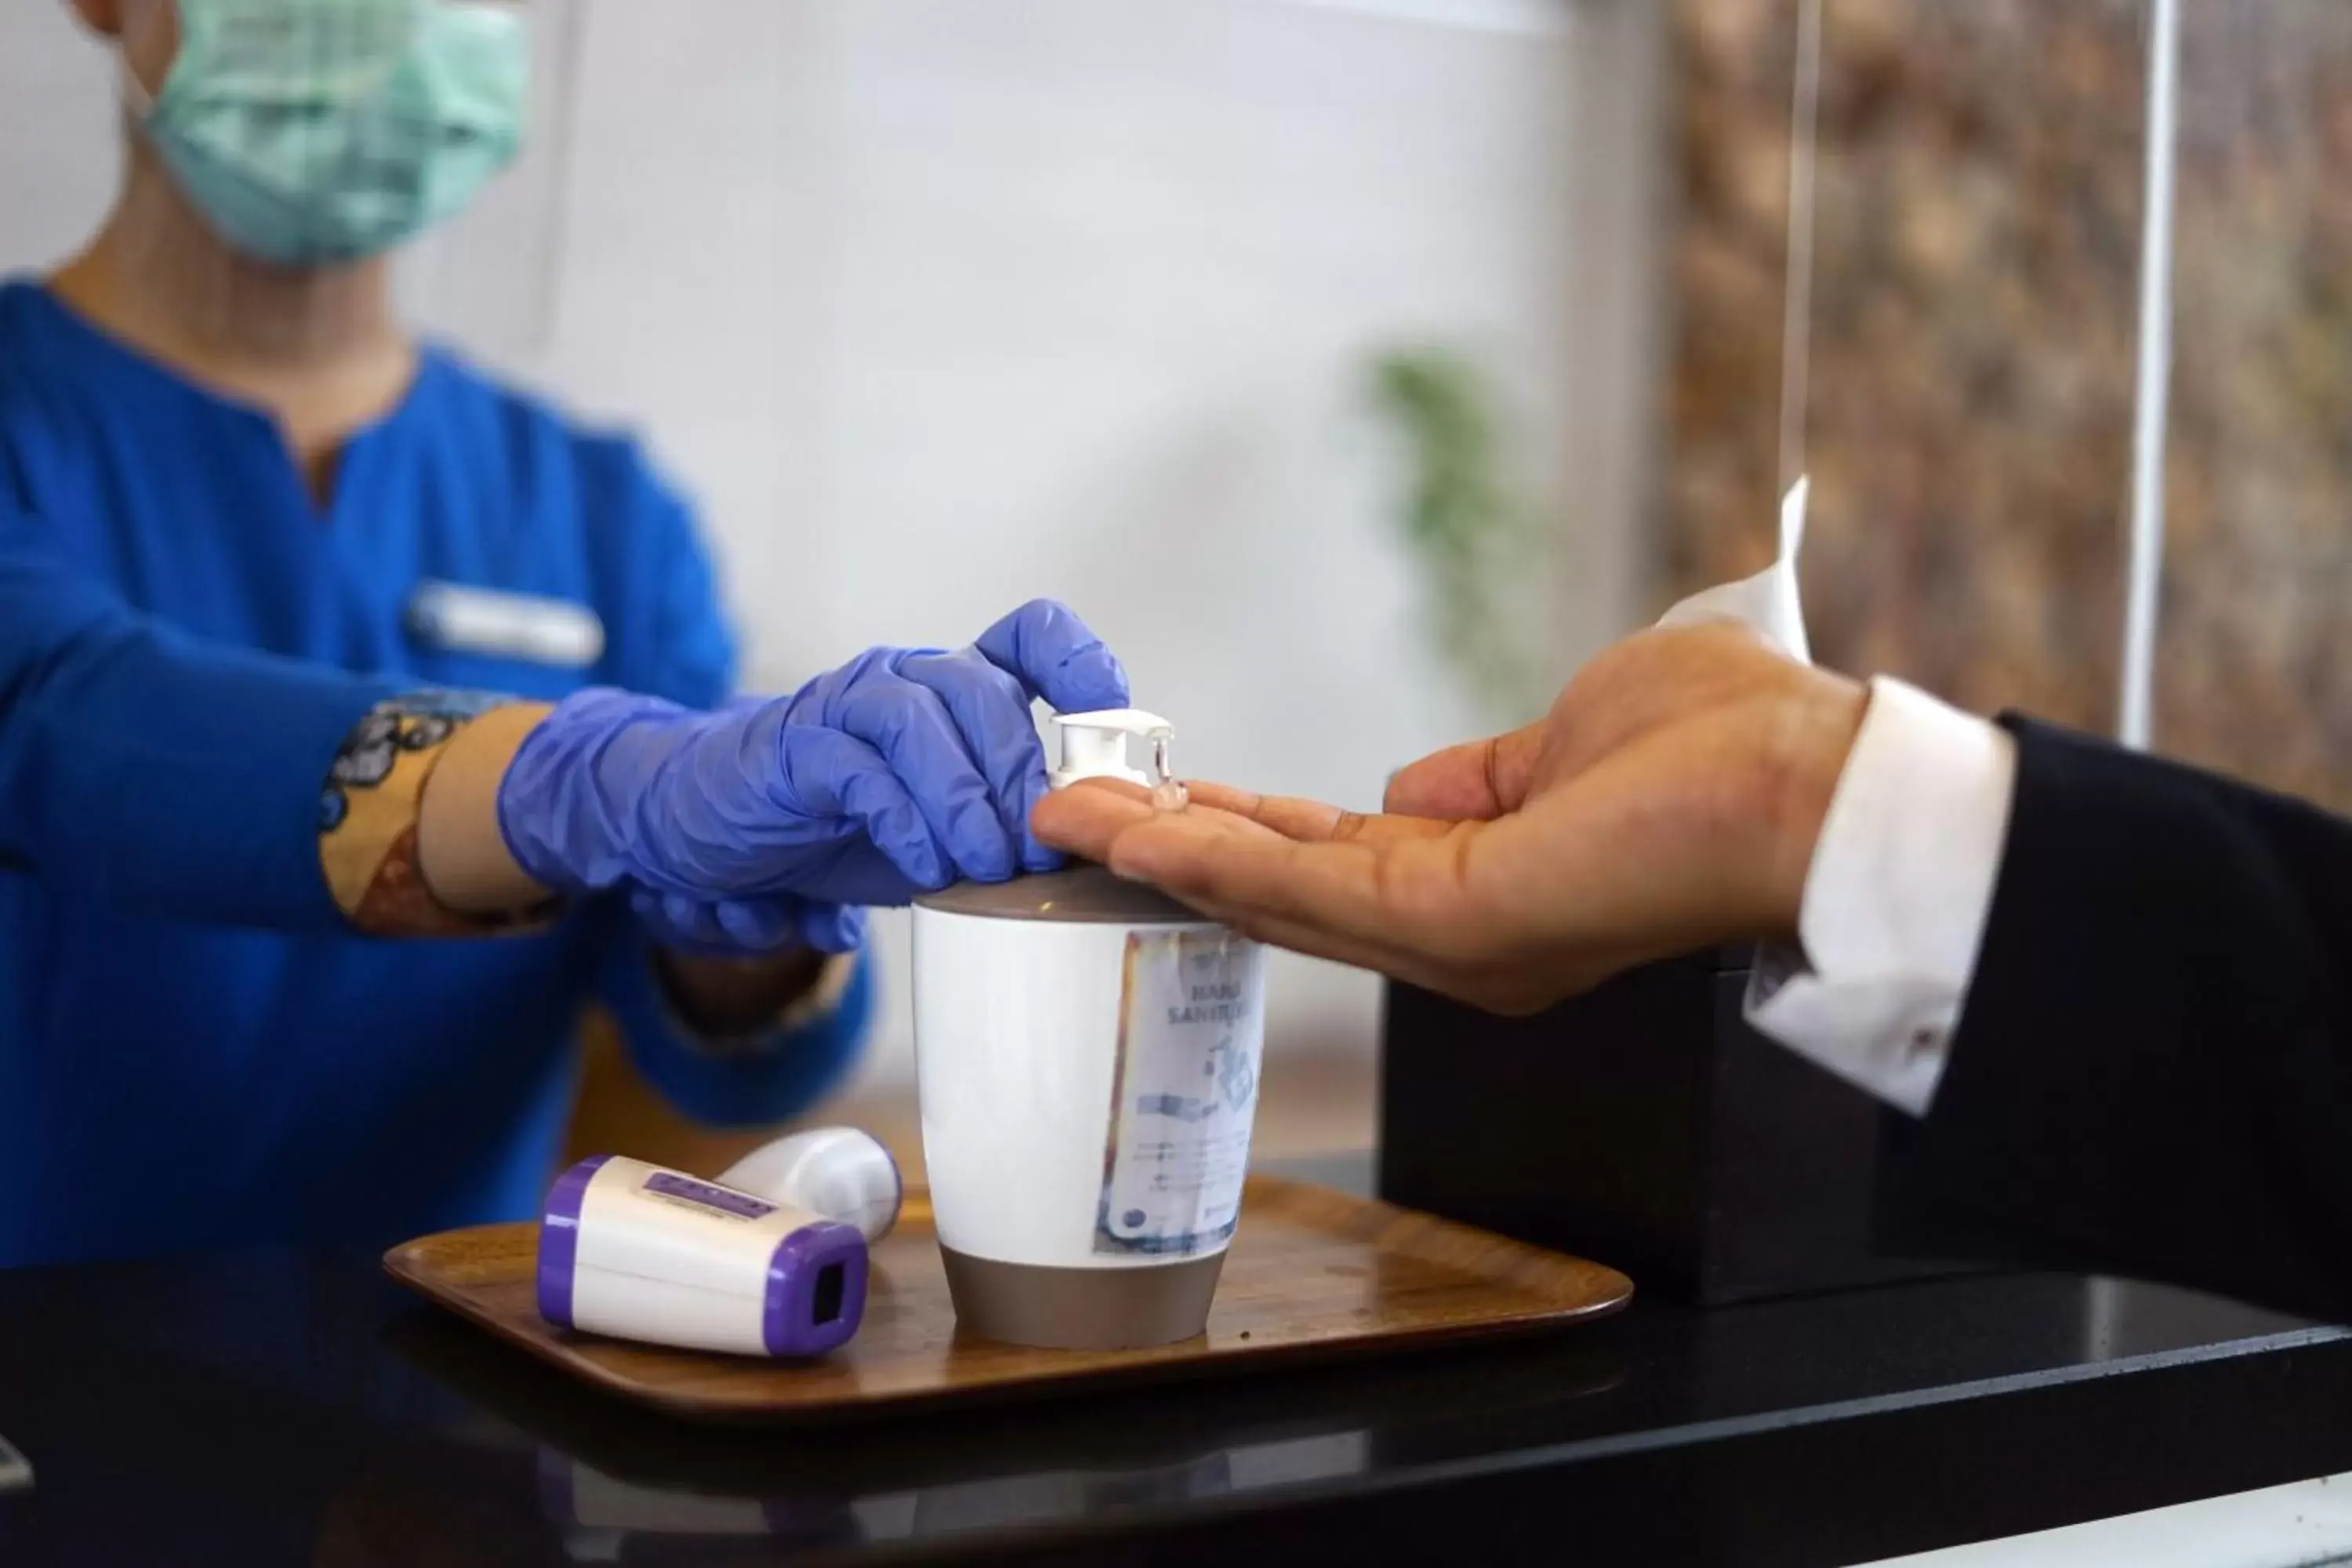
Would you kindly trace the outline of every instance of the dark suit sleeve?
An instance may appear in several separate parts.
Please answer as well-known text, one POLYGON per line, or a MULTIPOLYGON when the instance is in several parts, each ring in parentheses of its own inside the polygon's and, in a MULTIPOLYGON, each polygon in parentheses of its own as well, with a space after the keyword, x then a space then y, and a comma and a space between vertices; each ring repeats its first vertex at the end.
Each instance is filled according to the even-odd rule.
POLYGON ((1926 1119, 1893 1133, 1886 1194, 1895 1238, 2170 1280, 2317 1315, 2352 1320, 2352 826, 2302 803, 2012 717, 2002 721, 2018 741, 2018 776, 2009 837, 1978 963, 1943 1078, 1926 1119))

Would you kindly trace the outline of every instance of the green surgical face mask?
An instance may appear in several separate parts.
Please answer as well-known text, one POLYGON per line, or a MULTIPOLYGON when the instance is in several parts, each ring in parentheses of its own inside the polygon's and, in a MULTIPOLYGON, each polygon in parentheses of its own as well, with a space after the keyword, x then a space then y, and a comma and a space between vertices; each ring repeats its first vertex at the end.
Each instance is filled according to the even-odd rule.
POLYGON ((221 238, 238 251, 280 264, 315 266, 378 255, 460 210, 517 154, 528 98, 528 45, 522 18, 509 7, 436 0, 179 0, 181 51, 152 103, 133 81, 126 87, 142 128, 178 184, 221 238))

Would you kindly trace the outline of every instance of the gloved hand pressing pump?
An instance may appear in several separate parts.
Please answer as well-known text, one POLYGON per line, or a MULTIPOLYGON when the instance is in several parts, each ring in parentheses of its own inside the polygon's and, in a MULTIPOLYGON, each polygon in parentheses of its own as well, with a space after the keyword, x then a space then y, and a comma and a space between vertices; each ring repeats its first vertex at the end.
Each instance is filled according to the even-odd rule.
POLYGON ((713 714, 612 689, 589 689, 563 700, 524 739, 498 789, 498 822, 516 862, 539 883, 567 896, 621 889, 660 939, 699 950, 758 951, 799 942, 833 952, 857 944, 861 906, 898 904, 958 879, 997 880, 1062 863, 1029 833, 1028 814, 1046 789, 1045 762, 1031 715, 1034 698, 1068 712, 1127 705, 1126 674, 1107 647, 1064 605, 1037 600, 1004 617, 960 652, 876 647, 783 698, 739 700, 713 714))

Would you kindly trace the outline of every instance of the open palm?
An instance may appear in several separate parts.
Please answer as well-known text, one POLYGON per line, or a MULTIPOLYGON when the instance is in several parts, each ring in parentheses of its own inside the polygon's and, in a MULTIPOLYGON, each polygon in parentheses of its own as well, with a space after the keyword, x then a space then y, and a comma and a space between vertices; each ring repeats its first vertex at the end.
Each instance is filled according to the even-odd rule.
POLYGON ((1637 963, 1731 940, 1793 935, 1813 842, 1864 710, 1864 689, 1849 679, 1790 661, 1748 630, 1729 624, 1648 631, 1609 648, 1577 675, 1541 722, 1432 754, 1397 774, 1379 816, 1209 784, 1193 784, 1191 809, 1162 813, 1136 787, 1095 782, 1046 798, 1032 818, 1039 837, 1163 889, 1238 930, 1279 945, 1374 969, 1500 1012, 1529 1012, 1637 963))

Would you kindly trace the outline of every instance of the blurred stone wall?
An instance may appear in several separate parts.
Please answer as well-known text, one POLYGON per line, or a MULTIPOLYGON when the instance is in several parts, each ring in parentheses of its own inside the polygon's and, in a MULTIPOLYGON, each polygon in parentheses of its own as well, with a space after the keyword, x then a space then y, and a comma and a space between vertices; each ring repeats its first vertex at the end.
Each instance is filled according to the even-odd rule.
MULTIPOLYGON (((2137 303, 2147 5, 2138 0, 1828 0, 1824 13, 1806 460, 1814 490, 1803 581, 1817 657, 1853 670, 1892 670, 1981 711, 2010 706, 2104 731, 2114 725, 2121 626, 2137 303)), ((2157 708, 2160 750, 2352 806, 2352 7, 2338 0, 2202 0, 2185 8, 2176 357, 2168 466, 2168 542, 2157 708)), ((1663 487, 1666 545, 1660 600, 1755 568, 1769 554, 1776 467, 1795 0, 1675 0, 1674 39, 1679 206, 1670 220, 1675 307, 1663 487)))
POLYGON ((2352 810, 2352 6, 2342 0, 2200 0, 2184 7, 2176 268, 2176 350, 2168 469, 2168 556, 2157 685, 2157 741, 2162 749, 2352 810))

